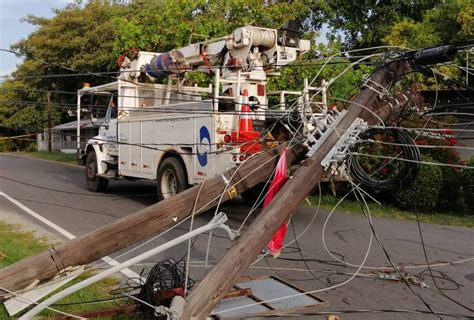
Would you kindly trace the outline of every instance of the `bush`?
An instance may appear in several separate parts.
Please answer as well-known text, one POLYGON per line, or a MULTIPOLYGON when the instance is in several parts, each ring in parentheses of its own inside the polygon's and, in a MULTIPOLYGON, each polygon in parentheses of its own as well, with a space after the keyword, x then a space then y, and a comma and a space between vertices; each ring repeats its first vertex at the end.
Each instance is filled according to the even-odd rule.
MULTIPOLYGON (((440 167, 433 165, 422 164, 418 176, 408 188, 401 190, 395 193, 393 198, 395 206, 399 207, 400 209, 421 211, 423 212, 427 212, 435 208, 438 201, 438 197, 442 187, 442 171, 440 167)), ((430 162, 434 162, 432 158, 427 156, 423 156, 421 161, 430 162)))
POLYGON ((38 151, 38 146, 36 142, 30 142, 28 146, 26 147, 25 151, 28 152, 34 152, 38 151))
POLYGON ((7 152, 12 151, 14 150, 14 146, 11 141, 12 140, 7 139, 5 140, 0 140, 0 152, 7 152))
MULTIPOLYGON (((458 168, 450 167, 441 167, 442 173, 442 180, 439 181, 442 192, 439 193, 437 208, 442 210, 457 209, 461 200, 462 171, 458 168)), ((432 138, 422 138, 417 141, 417 145, 426 145, 447 146, 447 148, 427 148, 421 149, 422 154, 425 154, 433 159, 435 162, 449 164, 462 164, 461 158, 458 152, 454 149, 449 147, 455 146, 458 142, 455 138, 449 137, 454 133, 449 130, 445 130, 444 134, 448 135, 446 139, 432 138)))
POLYGON ((459 168, 447 167, 441 167, 442 173, 441 191, 439 194, 437 207, 441 209, 454 209, 458 208, 460 202, 462 202, 461 197, 462 176, 462 172, 459 168))
MULTIPOLYGON (((469 214, 474 214, 474 169, 464 169, 463 174, 463 189, 465 202, 468 208, 469 214)), ((474 156, 469 160, 468 165, 470 166, 474 166, 474 156)))

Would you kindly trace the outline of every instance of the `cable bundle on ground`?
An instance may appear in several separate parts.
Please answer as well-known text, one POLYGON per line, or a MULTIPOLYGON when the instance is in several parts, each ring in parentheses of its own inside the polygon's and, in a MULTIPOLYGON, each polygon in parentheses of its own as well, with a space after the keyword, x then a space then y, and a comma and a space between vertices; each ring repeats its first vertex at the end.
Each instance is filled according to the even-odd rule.
MULTIPOLYGON (((168 304, 173 297, 177 295, 184 296, 184 289, 186 278, 185 267, 185 263, 180 261, 176 262, 172 259, 168 259, 157 263, 148 274, 145 282, 141 287, 139 292, 136 297, 154 306, 168 304)), ((188 290, 193 287, 195 282, 191 279, 188 279, 188 290)), ((152 314, 155 311, 146 306, 143 306, 143 310, 152 314)))
MULTIPOLYGON (((377 135, 381 135, 391 137, 400 145, 400 152, 398 156, 400 158, 410 160, 409 162, 405 161, 398 161, 399 168, 397 173, 381 180, 375 178, 373 174, 368 174, 363 167, 357 154, 349 156, 348 165, 351 175, 356 181, 369 188, 387 190, 398 190, 409 186, 419 173, 420 165, 418 162, 420 161, 420 155, 419 150, 411 136, 405 130, 373 128, 368 130, 361 136, 361 140, 369 140, 373 138, 377 135)), ((380 167, 379 171, 388 164, 388 163, 380 167)))

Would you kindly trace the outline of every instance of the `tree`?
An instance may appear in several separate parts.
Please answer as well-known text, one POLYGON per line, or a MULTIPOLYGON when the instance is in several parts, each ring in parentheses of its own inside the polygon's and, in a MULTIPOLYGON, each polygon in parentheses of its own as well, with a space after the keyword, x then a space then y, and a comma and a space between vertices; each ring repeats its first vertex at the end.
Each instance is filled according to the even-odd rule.
POLYGON ((315 12, 312 16, 317 18, 315 25, 319 24, 321 20, 327 22, 334 35, 340 33, 344 35, 345 48, 357 48, 377 46, 383 44, 383 39, 390 31, 392 25, 399 22, 405 18, 408 18, 414 21, 420 21, 425 11, 433 8, 443 2, 439 0, 390 0, 386 1, 372 0, 355 1, 337 0, 328 1, 328 6, 326 10, 315 12))
MULTIPOLYGON (((425 12, 421 21, 416 21, 406 18, 392 26, 389 33, 385 36, 384 41, 387 45, 400 46, 411 48, 420 48, 465 41, 470 40, 474 37, 474 0, 457 0, 455 1, 448 1, 436 7, 425 12)), ((448 66, 442 66, 437 69, 451 78, 460 80, 465 73, 461 73, 459 69, 448 66)), ((466 64, 466 55, 458 55, 454 63, 462 66, 466 64)), ((424 77, 418 77, 425 85, 435 88, 439 87, 439 83, 435 84, 433 80, 421 80, 424 77)), ((470 61, 471 61, 473 57, 471 54, 470 61)))
POLYGON ((330 57, 340 52, 343 45, 341 41, 331 41, 327 44, 323 44, 313 45, 312 52, 302 57, 302 59, 292 64, 279 70, 280 74, 278 77, 270 78, 268 84, 268 91, 281 90, 299 91, 303 90, 303 84, 305 77, 310 81, 315 80, 312 86, 319 87, 323 79, 328 81, 337 76, 339 78, 329 87, 328 94, 329 103, 340 105, 346 104, 338 99, 348 99, 353 95, 358 92, 363 77, 371 72, 371 67, 367 65, 361 64, 350 68, 350 60, 342 56, 337 56, 332 59, 325 65, 325 60, 317 58, 314 53, 316 52, 325 57, 330 57))
POLYGON ((45 95, 47 90, 64 91, 68 93, 53 93, 53 101, 56 106, 52 124, 60 122, 62 114, 64 120, 66 114, 64 106, 75 104, 75 91, 82 86, 83 82, 91 82, 98 84, 113 81, 113 76, 74 75, 78 73, 116 71, 113 61, 115 57, 113 50, 116 37, 115 27, 112 23, 112 17, 129 9, 124 6, 112 5, 102 1, 91 1, 82 8, 79 2, 71 4, 60 10, 55 10, 56 15, 50 19, 43 18, 30 15, 23 20, 34 25, 38 28, 26 38, 13 45, 12 48, 25 58, 12 75, 20 80, 6 81, 0 84, 0 120, 9 126, 18 127, 44 127, 43 123, 44 111, 46 103, 45 95), (63 76, 57 78, 58 73, 63 76))
MULTIPOLYGON (((30 15, 24 18, 25 22, 35 25, 37 29, 25 39, 13 45, 12 48, 27 58, 13 74, 18 77, 27 76, 39 76, 57 74, 69 74, 89 72, 101 72, 117 70, 113 63, 115 57, 113 51, 114 42, 117 35, 111 18, 128 9, 121 6, 110 5, 105 2, 91 1, 82 8, 79 4, 74 3, 61 10, 55 10, 56 15, 51 20, 30 15)), ((84 77, 68 77, 66 82, 63 78, 51 78, 40 79, 33 83, 29 82, 39 88, 49 88, 53 86, 59 90, 70 90, 74 91, 81 87, 84 77)), ((106 77, 93 79, 98 82, 111 81, 106 77)), ((90 75, 86 77, 90 81, 90 75)))
POLYGON ((390 27, 389 32, 384 38, 384 42, 389 45, 398 45, 408 47, 417 48, 469 40, 473 38, 474 34, 474 1, 470 0, 458 0, 454 1, 448 1, 436 7, 425 12, 420 22, 409 18, 406 18, 390 27))
POLYGON ((223 36, 232 32, 237 27, 251 24, 263 27, 279 28, 283 26, 285 22, 296 19, 304 19, 309 11, 306 1, 298 0, 289 2, 285 1, 275 1, 269 2, 257 0, 238 0, 216 1, 199 0, 177 1, 137 1, 131 5, 128 14, 113 18, 118 34, 115 50, 119 53, 130 48, 137 48, 150 51, 163 52, 195 42, 223 36))

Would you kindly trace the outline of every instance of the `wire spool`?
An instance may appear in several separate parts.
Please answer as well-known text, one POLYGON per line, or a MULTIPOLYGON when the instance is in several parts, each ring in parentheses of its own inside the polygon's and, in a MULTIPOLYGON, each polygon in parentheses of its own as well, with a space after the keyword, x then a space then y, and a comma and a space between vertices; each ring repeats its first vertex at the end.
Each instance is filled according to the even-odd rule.
MULTIPOLYGON (((393 129, 384 129, 374 128, 365 132, 360 138, 363 140, 371 139, 378 135, 381 135, 391 137, 400 145, 400 152, 398 157, 409 160, 411 162, 403 161, 398 161, 399 169, 397 173, 384 179, 378 179, 374 178, 374 173, 368 174, 360 162, 357 155, 351 155, 348 161, 348 165, 350 174, 356 181, 365 186, 372 189, 391 190, 398 190, 408 187, 418 175, 420 167, 420 155, 419 150, 414 141, 405 130, 393 129)), ((378 171, 388 164, 384 164, 378 171)), ((361 148, 360 144, 357 148, 361 148)))
POLYGON ((274 46, 277 39, 276 34, 275 32, 269 31, 267 30, 253 29, 253 33, 252 35, 253 39, 252 44, 254 46, 259 46, 267 48, 271 48, 274 46))

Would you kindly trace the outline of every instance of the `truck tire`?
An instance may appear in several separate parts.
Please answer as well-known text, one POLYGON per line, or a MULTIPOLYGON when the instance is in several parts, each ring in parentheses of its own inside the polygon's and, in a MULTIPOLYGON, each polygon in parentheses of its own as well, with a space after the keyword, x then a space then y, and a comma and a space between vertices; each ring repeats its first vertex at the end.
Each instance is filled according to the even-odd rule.
POLYGON ((105 178, 97 176, 97 170, 98 164, 96 155, 94 151, 88 153, 85 165, 85 173, 86 183, 88 190, 95 192, 105 192, 108 186, 109 180, 105 178))
POLYGON ((258 199, 259 203, 257 207, 258 208, 263 208, 264 199, 266 195, 268 187, 268 186, 269 185, 265 186, 265 183, 260 183, 249 189, 241 193, 241 197, 244 203, 248 206, 252 207, 257 201, 258 199))
POLYGON ((180 160, 174 157, 169 157, 164 159, 160 165, 157 174, 157 196, 159 201, 169 198, 183 191, 187 188, 186 174, 185 169, 182 164, 180 160))

